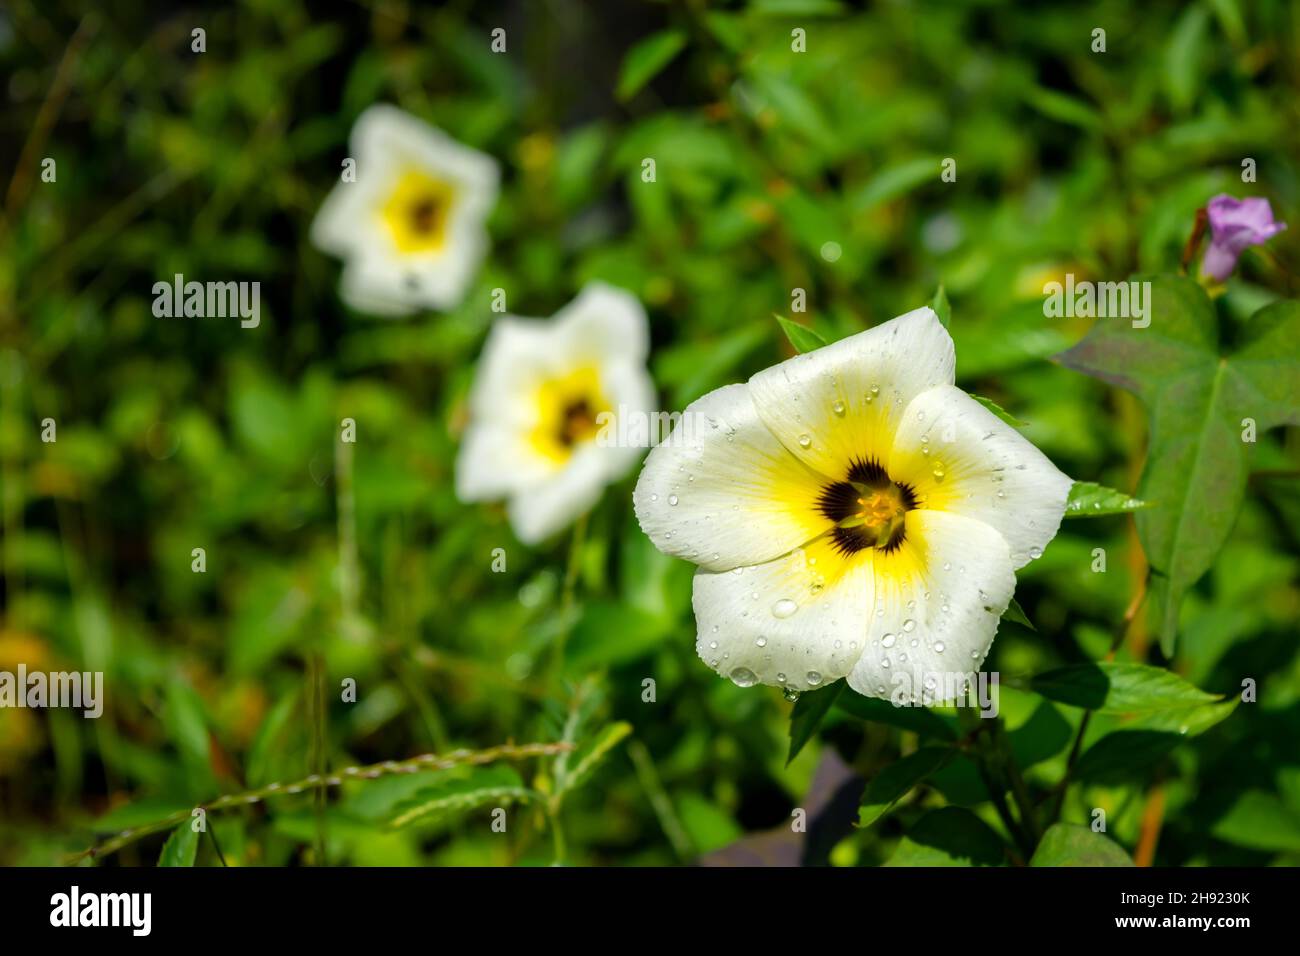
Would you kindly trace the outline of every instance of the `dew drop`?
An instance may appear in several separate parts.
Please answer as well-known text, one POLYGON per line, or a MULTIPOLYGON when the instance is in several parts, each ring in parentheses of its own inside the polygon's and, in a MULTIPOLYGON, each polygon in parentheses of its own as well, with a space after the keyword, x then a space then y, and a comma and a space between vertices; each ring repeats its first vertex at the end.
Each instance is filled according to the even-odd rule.
POLYGON ((798 606, 795 601, 788 599, 780 599, 773 605, 771 610, 774 617, 781 619, 789 618, 798 610, 798 606))
POLYGON ((806 434, 801 434, 798 439, 798 443, 800 447, 806 449, 810 448, 812 441, 810 436, 806 434))
POLYGON ((731 671, 729 676, 733 683, 742 688, 752 686, 756 683, 757 679, 756 675, 750 670, 744 667, 737 667, 731 671))
POLYGON ((913 631, 916 625, 915 620, 909 619, 905 620, 902 626, 904 631, 909 632, 913 631))
POLYGON ((945 649, 945 643, 941 642, 935 642, 934 647, 934 651, 937 653, 943 653, 945 649))
POLYGON ((806 675, 806 681, 811 686, 818 686, 823 680, 821 673, 814 671, 809 671, 806 675))
POLYGON ((1030 558, 1035 560, 1041 558, 1042 554, 1042 550, 1037 547, 1032 547, 1029 552, 1030 558))
POLYGON ((797 702, 800 696, 800 692, 791 687, 786 687, 783 694, 785 700, 792 703, 797 702))
POLYGON ((881 646, 888 648, 894 646, 897 638, 895 634, 890 633, 884 635, 881 640, 881 646))
POLYGON ((942 461, 937 459, 933 462, 932 469, 932 474, 936 481, 942 481, 945 477, 946 474, 945 467, 942 461))
POLYGON ((833 412, 838 416, 844 416, 846 412, 846 404, 841 400, 837 400, 833 403, 832 408, 833 412))
POLYGON ((668 499, 669 506, 676 506, 679 500, 677 495, 670 495, 668 499))
POLYGON ((767 638, 760 636, 755 641, 756 645, 761 648, 767 646, 767 638))

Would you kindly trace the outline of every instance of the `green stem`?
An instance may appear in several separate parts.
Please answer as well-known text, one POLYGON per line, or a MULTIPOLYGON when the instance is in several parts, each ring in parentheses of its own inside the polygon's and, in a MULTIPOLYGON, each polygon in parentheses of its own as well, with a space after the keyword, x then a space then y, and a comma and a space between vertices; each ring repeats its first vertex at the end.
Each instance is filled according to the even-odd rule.
MULTIPOLYGON (((340 785, 346 781, 365 780, 396 774, 448 769, 458 766, 478 766, 502 760, 521 760, 541 756, 552 756, 573 749, 571 744, 533 743, 520 745, 505 745, 481 751, 458 750, 442 755, 430 753, 403 760, 387 761, 371 765, 347 767, 326 776, 316 774, 290 783, 272 783, 257 789, 220 796, 202 806, 208 813, 252 804, 272 799, 340 785)), ((147 836, 164 831, 190 819, 193 810, 186 808, 141 826, 124 830, 109 839, 75 855, 71 863, 86 857, 100 859, 147 836)))

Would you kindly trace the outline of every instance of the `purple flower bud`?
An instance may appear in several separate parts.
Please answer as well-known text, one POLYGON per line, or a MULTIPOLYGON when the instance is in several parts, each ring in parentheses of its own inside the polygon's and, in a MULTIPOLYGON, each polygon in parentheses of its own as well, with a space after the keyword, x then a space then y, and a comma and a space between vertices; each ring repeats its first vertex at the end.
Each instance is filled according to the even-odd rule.
POLYGON ((1226 194, 1220 194, 1210 199, 1207 209, 1212 238, 1202 264, 1201 272, 1219 282, 1225 281, 1232 272, 1242 251, 1249 246, 1262 244, 1286 228, 1286 223, 1275 222, 1268 200, 1261 198, 1250 198, 1239 200, 1226 194))

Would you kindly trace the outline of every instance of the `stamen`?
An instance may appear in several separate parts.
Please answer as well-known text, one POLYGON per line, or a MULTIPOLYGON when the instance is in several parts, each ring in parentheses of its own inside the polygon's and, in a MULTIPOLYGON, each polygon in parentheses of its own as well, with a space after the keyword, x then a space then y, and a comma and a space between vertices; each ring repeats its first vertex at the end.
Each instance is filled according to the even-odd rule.
POLYGON ((853 461, 846 480, 832 483, 823 488, 816 505, 823 515, 835 523, 831 535, 838 550, 845 556, 871 547, 888 553, 899 548, 905 537, 905 513, 914 508, 916 503, 913 491, 907 484, 892 481, 883 467, 873 459, 853 461))

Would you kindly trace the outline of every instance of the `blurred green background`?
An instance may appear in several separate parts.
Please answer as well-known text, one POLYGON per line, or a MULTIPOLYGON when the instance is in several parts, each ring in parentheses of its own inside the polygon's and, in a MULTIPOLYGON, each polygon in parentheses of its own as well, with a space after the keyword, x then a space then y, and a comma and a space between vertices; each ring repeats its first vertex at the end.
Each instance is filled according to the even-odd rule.
MULTIPOLYGON (((1300 12, 1283 0, 1030 5, 782 0, 727 3, 308 3, 280 0, 170 8, 15 0, 0 11, 0 65, 5 103, 0 151, 0 493, 3 575, 0 668, 104 670, 107 710, 97 722, 65 710, 0 710, 0 863, 55 864, 109 836, 228 792, 298 779, 316 770, 510 742, 572 741, 580 754, 346 783, 322 802, 292 796, 210 816, 225 861, 234 864, 672 864, 693 862, 763 831, 786 831, 832 751, 867 778, 917 747, 916 731, 832 710, 822 736, 785 767, 791 705, 774 689, 739 690, 695 659, 689 564, 659 555, 634 523, 629 478, 607 492, 581 536, 531 550, 514 542, 501 507, 458 504, 451 476, 469 387, 498 286, 518 314, 548 315, 595 277, 630 289, 648 308, 659 402, 670 410, 792 354, 771 314, 791 314, 792 289, 807 290, 808 313, 792 315, 834 339, 926 303, 942 283, 952 303, 959 383, 1028 422, 1023 432, 1072 477, 1134 490, 1146 451, 1146 413, 1134 397, 1048 361, 1082 337, 1090 320, 1043 318, 1042 285, 1067 273, 1101 280, 1175 269, 1196 211, 1212 194, 1265 195, 1293 229, 1243 263, 1222 301, 1233 317, 1295 292, 1300 250, 1300 12), (393 102, 501 161, 504 177, 487 263, 458 310, 391 322, 349 312, 336 297, 339 266, 307 243, 309 222, 337 178, 352 120, 374 102, 393 102), (151 286, 172 276, 261 281, 262 321, 153 318, 151 286), (440 794, 415 825, 391 827, 395 815, 440 794), (506 833, 493 832, 491 809, 512 798, 506 833), (337 442, 342 418, 357 420, 357 444, 337 442), (1258 184, 1241 183, 1242 158, 1256 160, 1258 184), (507 53, 491 53, 489 32, 506 29, 507 53), (656 158, 657 183, 641 182, 642 158, 656 158), (44 418, 57 420, 57 443, 40 442, 44 418), (40 181, 42 158, 57 161, 57 182, 40 181), (207 573, 190 571, 194 547, 206 549, 207 573), (190 52, 193 28, 206 29, 206 53, 190 52), (357 681, 357 703, 339 700, 344 678, 357 681), (506 549, 507 572, 492 573, 492 549, 506 549), (939 179, 946 157, 956 159, 956 182, 939 179)), ((1259 700, 1166 756, 1069 791, 1062 818, 1082 824, 1103 807, 1110 836, 1143 861, 1175 865, 1300 862, 1300 593, 1297 589, 1300 449, 1293 430, 1260 436, 1245 506, 1227 548, 1187 600, 1175 670, 1209 692, 1236 694, 1245 675, 1259 682, 1259 700)), ((988 666, 1009 678, 1104 654, 1146 568, 1128 517, 1068 523, 1016 592, 1037 631, 1004 623, 988 666), (1106 574, 1090 570, 1097 546, 1109 554, 1106 574)), ((968 806, 997 827, 972 766, 959 759, 873 828, 840 833, 806 860, 861 866, 889 861, 914 822, 942 805, 968 806)), ((1047 795, 1062 773, 1079 711, 1005 688, 1002 712, 1034 792, 1047 795)), ((1139 621, 1119 659, 1167 664, 1139 621)), ((109 855, 106 864, 153 864, 162 832, 109 855)), ((206 840, 197 862, 221 862, 206 840)))

